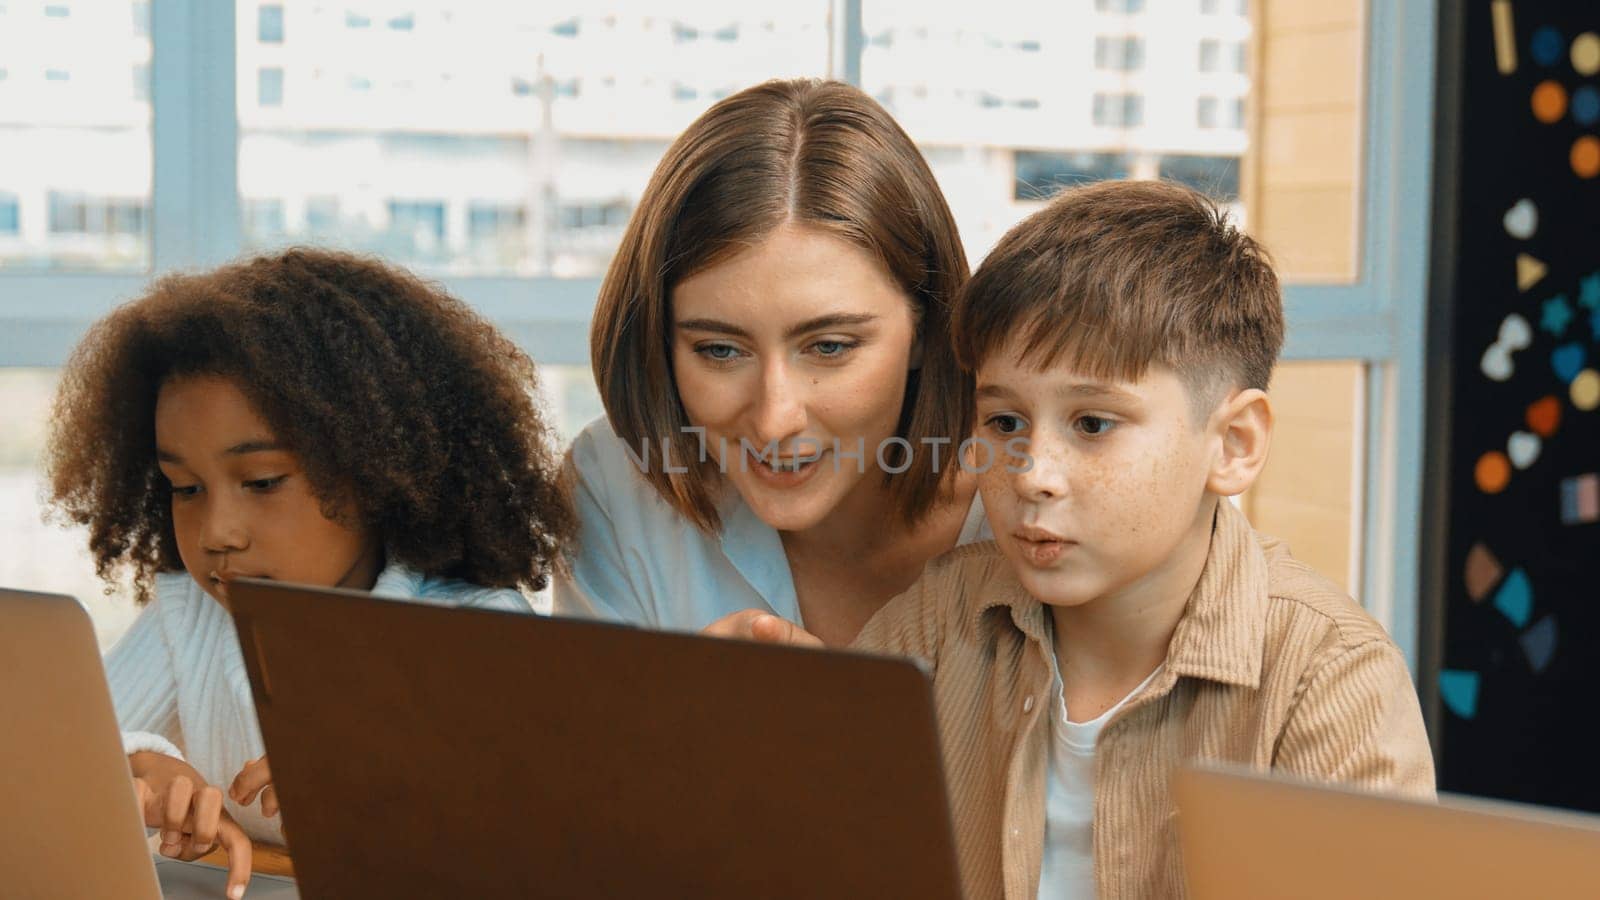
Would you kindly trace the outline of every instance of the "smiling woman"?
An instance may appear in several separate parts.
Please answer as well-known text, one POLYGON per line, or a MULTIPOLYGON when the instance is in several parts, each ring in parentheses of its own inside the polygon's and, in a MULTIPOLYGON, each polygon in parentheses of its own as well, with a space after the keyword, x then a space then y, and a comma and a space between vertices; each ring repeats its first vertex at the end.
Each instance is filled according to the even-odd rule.
POLYGON ((883 109, 856 88, 829 82, 781 81, 749 88, 713 106, 671 146, 649 183, 601 289, 591 336, 591 356, 607 416, 577 437, 572 454, 581 527, 571 575, 555 581, 555 611, 695 631, 739 609, 762 609, 799 622, 830 643, 846 643, 884 601, 910 584, 928 559, 984 533, 973 480, 953 464, 958 425, 971 393, 957 372, 947 332, 947 307, 969 272, 952 217, 921 154, 883 109))

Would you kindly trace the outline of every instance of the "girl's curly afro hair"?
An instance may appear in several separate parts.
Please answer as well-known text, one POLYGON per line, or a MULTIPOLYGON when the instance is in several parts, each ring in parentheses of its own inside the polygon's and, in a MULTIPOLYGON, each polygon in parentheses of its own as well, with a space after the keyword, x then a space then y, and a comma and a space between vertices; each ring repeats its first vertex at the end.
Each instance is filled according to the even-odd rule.
POLYGON ((485 586, 543 588, 576 521, 536 396, 536 370, 531 360, 486 320, 436 286, 376 260, 326 250, 294 249, 225 266, 204 274, 161 277, 146 295, 118 308, 93 326, 69 360, 56 399, 47 456, 51 501, 70 521, 89 526, 91 551, 101 578, 131 568, 137 599, 148 600, 155 573, 182 569, 171 520, 171 492, 157 465, 153 415, 162 381, 176 375, 215 374, 233 379, 281 441, 297 454, 326 515, 357 519, 383 542, 388 557, 428 575, 458 578, 485 586))

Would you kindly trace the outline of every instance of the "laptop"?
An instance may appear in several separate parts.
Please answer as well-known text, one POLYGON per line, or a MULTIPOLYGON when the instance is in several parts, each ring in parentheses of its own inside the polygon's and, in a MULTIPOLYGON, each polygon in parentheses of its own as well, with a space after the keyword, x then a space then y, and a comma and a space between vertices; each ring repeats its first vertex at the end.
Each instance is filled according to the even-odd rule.
MULTIPOLYGON (((0 734, 0 798, 4 798, 5 814, 0 817, 0 893, 10 900, 41 900, 113 897, 134 900, 223 898, 227 871, 213 866, 185 863, 151 855, 90 618, 74 598, 0 589, 0 707, 5 719, 0 734)), ((292 900, 298 896, 291 880, 258 874, 247 887, 247 900, 292 900)))
POLYGON ((302 892, 307 899, 364 896, 801 898, 855 896, 955 900, 961 894, 929 680, 920 666, 904 660, 647 631, 619 625, 379 599, 359 592, 305 588, 242 578, 230 586, 230 598, 302 892))
POLYGON ((1191 897, 1195 900, 1262 900, 1292 896, 1300 900, 1418 900, 1422 898, 1502 900, 1515 897, 1563 900, 1600 896, 1600 818, 1516 804, 1449 796, 1434 804, 1224 769, 1185 768, 1177 772, 1174 783, 1184 863, 1191 897))

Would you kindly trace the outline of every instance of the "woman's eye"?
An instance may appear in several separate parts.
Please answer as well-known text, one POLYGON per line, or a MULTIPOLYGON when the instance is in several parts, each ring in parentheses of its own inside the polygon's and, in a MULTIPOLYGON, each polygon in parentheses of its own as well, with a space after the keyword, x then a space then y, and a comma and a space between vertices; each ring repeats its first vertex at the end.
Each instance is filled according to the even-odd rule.
POLYGON ((1019 416, 1008 414, 998 414, 989 418, 986 423, 1002 434, 1013 434, 1019 432, 1025 427, 1025 423, 1019 416))
POLYGON ((274 489, 283 483, 287 476, 276 476, 268 478, 250 480, 243 483, 247 489, 258 491, 269 491, 274 489))
POLYGON ((198 485, 182 485, 170 485, 171 494, 175 497, 187 498, 192 497, 198 494, 200 489, 198 485))
POLYGON ((1110 431, 1115 424, 1111 419, 1095 416, 1083 416, 1078 419, 1076 424, 1079 431, 1088 436, 1100 436, 1110 431))
POLYGON ((844 355, 858 345, 854 342, 839 340, 823 340, 813 343, 813 349, 817 354, 826 358, 832 358, 844 355))
POLYGON ((724 344, 709 344, 696 348, 695 352, 709 359, 719 362, 726 362, 735 359, 738 354, 738 349, 732 345, 724 344))

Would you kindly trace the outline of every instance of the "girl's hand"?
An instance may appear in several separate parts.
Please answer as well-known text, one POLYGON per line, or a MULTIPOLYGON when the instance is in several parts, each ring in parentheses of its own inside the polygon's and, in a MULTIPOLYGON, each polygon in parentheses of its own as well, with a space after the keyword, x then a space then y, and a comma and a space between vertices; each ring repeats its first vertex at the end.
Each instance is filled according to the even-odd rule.
POLYGON ((219 842, 227 850, 229 861, 228 896, 234 900, 242 897, 251 872, 251 841, 224 810, 222 791, 207 783, 197 770, 182 760, 154 752, 140 752, 129 756, 136 791, 146 826, 161 829, 160 854, 185 861, 197 859, 214 849, 219 842))
POLYGON ((750 609, 731 614, 708 625, 702 633, 711 636, 808 647, 823 647, 824 643, 820 639, 789 621, 765 611, 750 609))
POLYGON ((274 788, 271 783, 271 775, 267 755, 263 756, 246 764, 237 775, 229 789, 229 795, 234 801, 242 806, 253 804, 259 794, 262 815, 269 818, 279 814, 279 807, 274 788))

